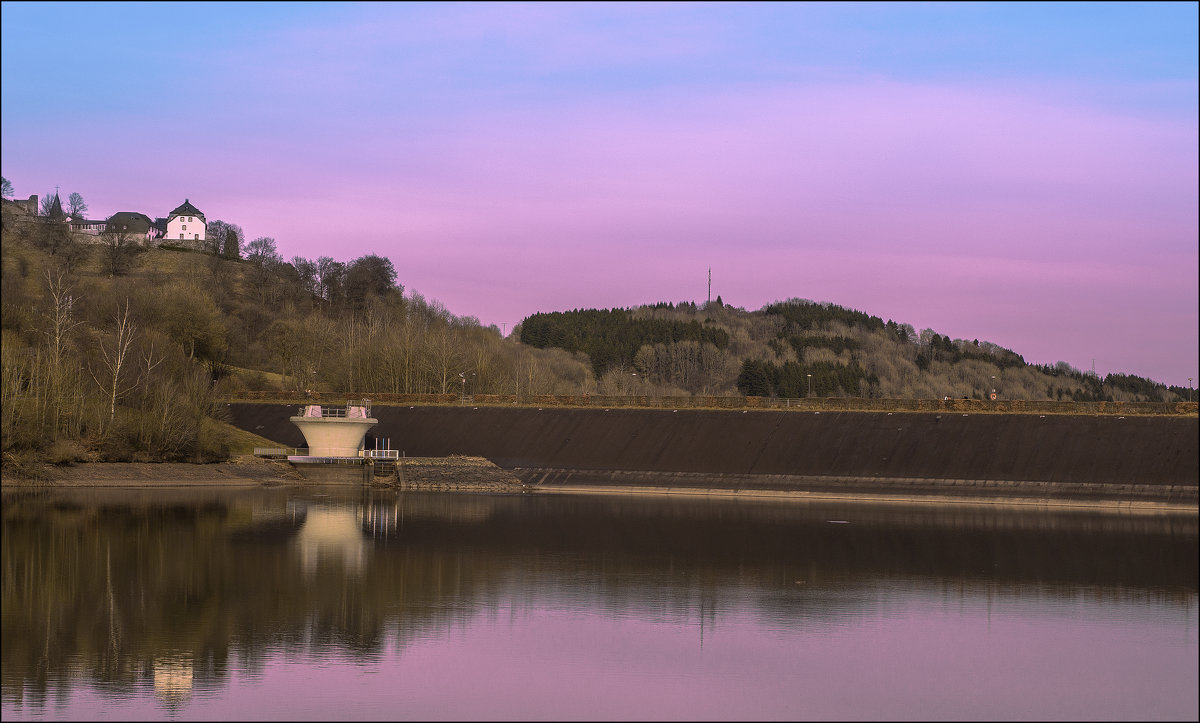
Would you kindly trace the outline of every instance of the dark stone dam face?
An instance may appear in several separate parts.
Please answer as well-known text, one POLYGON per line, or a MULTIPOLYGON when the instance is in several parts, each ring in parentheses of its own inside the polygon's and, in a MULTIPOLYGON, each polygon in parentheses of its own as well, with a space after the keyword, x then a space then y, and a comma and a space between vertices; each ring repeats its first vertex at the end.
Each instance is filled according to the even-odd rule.
MULTIPOLYGON (((781 410, 699 410, 376 405, 371 414, 380 421, 371 434, 412 457, 459 455, 484 457, 532 483, 630 485, 732 489, 892 491, 1063 497, 1109 497, 1195 503, 1199 486, 1197 417, 1146 416, 1142 417, 947 413, 807 412, 781 410)), ((305 446, 304 438, 287 417, 296 413, 297 405, 236 403, 228 405, 232 424, 286 446, 305 446)))

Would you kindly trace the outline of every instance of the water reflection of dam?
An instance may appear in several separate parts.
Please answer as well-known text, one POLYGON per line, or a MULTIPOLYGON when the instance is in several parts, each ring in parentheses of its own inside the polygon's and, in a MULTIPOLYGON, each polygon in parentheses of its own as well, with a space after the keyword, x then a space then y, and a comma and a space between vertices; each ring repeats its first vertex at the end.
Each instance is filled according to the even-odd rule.
POLYGON ((237 516, 244 520, 231 528, 231 539, 240 543, 288 541, 297 552, 304 570, 311 574, 320 560, 339 562, 346 570, 361 570, 374 545, 398 539, 405 525, 434 521, 448 524, 479 522, 487 519, 493 512, 494 502, 486 496, 449 499, 440 496, 402 495, 390 491, 335 489, 332 495, 306 489, 284 499, 252 504, 249 513, 237 516))
MULTIPOLYGON (((336 496, 293 497, 286 503, 290 518, 298 521, 289 540, 309 568, 319 559, 338 560, 346 570, 363 570, 401 551, 435 551, 440 555, 520 555, 552 545, 557 552, 591 556, 633 550, 654 559, 703 561, 704 566, 739 568, 748 560, 773 559, 806 568, 830 566, 868 576, 877 571, 944 576, 1019 576, 1018 570, 1035 570, 1031 579, 1084 580, 1110 579, 1113 584, 1132 585, 1161 573, 1144 563, 1145 550, 1182 535, 1194 540, 1199 522, 1192 516, 1043 511, 1033 514, 1004 513, 984 508, 873 505, 861 503, 784 503, 747 500, 730 504, 701 499, 422 494, 387 491, 354 492, 343 488, 336 496), (853 524, 833 525, 829 520, 850 520, 853 524)), ((1171 549, 1187 556, 1185 585, 1194 585, 1196 552, 1173 543, 1171 549)), ((1174 568, 1173 558, 1163 556, 1163 568, 1174 568)))

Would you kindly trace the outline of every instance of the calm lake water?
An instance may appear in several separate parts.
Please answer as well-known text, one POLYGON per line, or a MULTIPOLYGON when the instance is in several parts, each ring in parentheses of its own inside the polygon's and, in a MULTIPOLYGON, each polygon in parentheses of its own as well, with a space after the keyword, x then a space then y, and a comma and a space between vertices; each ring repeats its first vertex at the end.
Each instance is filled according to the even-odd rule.
POLYGON ((1198 717, 1198 526, 1196 516, 689 498, 535 494, 494 496, 280 488, 245 490, 90 490, 5 493, 3 505, 2 712, 4 720, 71 719, 912 719, 1187 719, 1198 717))

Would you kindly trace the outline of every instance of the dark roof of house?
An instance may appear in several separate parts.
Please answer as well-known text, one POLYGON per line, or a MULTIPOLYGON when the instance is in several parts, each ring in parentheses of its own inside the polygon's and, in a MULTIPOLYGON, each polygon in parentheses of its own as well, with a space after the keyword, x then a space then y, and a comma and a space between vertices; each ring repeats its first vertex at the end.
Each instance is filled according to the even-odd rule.
POLYGON ((108 230, 143 233, 149 230, 153 223, 149 217, 144 214, 137 212, 119 212, 114 214, 107 219, 107 226, 108 230))
POLYGON ((170 212, 168 219, 182 215, 199 217, 202 221, 206 223, 204 214, 191 204, 189 200, 187 198, 184 203, 170 212))

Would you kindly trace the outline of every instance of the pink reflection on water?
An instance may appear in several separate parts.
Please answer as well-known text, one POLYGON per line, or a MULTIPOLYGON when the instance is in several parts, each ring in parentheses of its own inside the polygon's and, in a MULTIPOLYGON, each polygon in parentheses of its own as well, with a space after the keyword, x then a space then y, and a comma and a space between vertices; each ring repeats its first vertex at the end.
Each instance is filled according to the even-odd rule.
POLYGON ((37 710, 4 704, 4 719, 111 717, 119 719, 480 719, 900 719, 1196 719, 1197 709, 1197 605, 1194 593, 1183 605, 1147 599, 1107 599, 1094 594, 1050 595, 1034 590, 1000 594, 883 582, 871 588, 816 592, 798 589, 794 598, 772 608, 751 590, 744 600, 724 599, 718 608, 647 606, 613 608, 602 601, 550 599, 533 606, 522 591, 448 625, 403 640, 393 634, 378 655, 365 659, 342 651, 318 657, 312 651, 276 649, 253 674, 236 668, 217 691, 197 691, 177 708, 166 708, 149 687, 118 699, 89 687, 76 689, 63 705, 37 710))

